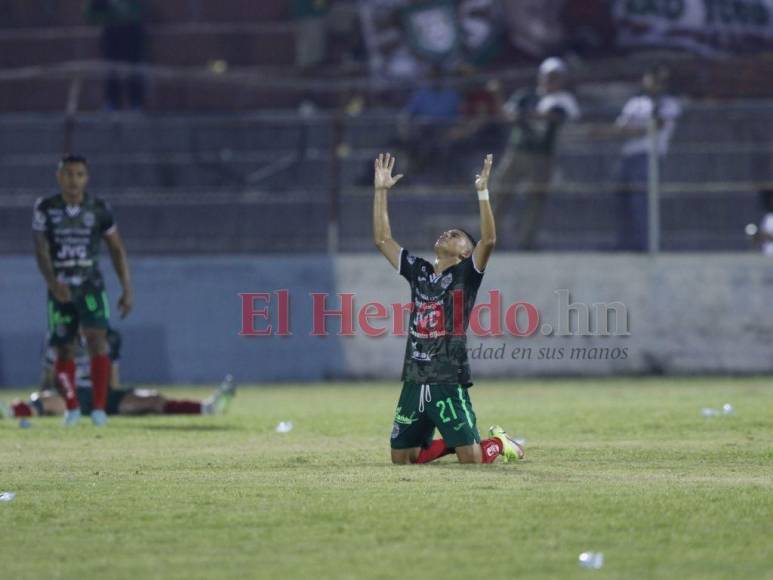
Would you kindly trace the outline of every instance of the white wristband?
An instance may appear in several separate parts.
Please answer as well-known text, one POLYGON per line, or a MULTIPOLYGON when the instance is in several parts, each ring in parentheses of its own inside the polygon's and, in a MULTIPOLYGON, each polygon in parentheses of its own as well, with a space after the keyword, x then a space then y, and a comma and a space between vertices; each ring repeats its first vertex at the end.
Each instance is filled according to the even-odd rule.
POLYGON ((489 200, 489 192, 487 189, 482 191, 478 191, 478 197, 479 201, 485 201, 489 200))

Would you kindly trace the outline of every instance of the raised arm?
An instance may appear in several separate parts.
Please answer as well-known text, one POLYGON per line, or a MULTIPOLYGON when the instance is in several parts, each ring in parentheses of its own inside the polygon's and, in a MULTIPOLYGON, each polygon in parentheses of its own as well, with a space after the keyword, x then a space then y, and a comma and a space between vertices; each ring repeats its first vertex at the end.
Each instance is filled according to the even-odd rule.
POLYGON ((125 248, 117 228, 112 228, 109 232, 104 234, 104 238, 109 250, 111 260, 122 287, 123 291, 118 303, 121 318, 125 318, 130 311, 133 305, 133 291, 131 287, 130 277, 128 263, 125 248))
POLYGON ((475 184, 479 199, 480 221, 480 239, 475 248, 473 254, 474 263, 480 272, 484 271, 488 262, 490 256, 494 249, 496 242, 496 230, 495 223, 488 192, 488 181, 490 176, 493 159, 492 155, 488 154, 485 159, 480 174, 476 176, 475 184))
POLYGON ((379 250, 395 268, 399 267, 401 246, 392 238, 388 212, 387 197, 389 189, 397 183, 404 175, 400 174, 392 177, 392 171, 396 160, 387 153, 379 155, 375 162, 373 221, 373 229, 374 243, 379 250))

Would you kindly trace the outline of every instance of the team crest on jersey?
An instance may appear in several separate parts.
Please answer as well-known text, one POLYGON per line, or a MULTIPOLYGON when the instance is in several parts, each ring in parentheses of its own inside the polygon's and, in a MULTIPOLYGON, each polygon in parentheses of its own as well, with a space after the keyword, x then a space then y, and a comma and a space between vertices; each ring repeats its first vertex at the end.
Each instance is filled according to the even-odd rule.
POLYGON ((444 276, 440 281, 441 286, 444 290, 448 288, 452 282, 453 277, 451 273, 449 273, 444 276))
POLYGON ((407 258, 407 263, 408 261, 409 265, 413 265, 415 262, 416 258, 414 256, 410 256, 410 254, 407 258))
POLYGON ((85 212, 82 219, 85 226, 90 228, 94 226, 95 222, 95 217, 93 213, 91 212, 85 212))

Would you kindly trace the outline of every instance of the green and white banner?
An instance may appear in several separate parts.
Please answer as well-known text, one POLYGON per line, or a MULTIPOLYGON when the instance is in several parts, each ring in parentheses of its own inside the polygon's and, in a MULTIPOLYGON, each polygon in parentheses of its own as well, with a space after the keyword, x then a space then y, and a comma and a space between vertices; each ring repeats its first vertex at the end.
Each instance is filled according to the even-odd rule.
POLYGON ((683 48, 706 54, 754 51, 773 48, 773 0, 616 0, 612 8, 617 34, 617 44, 623 48, 652 47, 668 47, 683 48))
POLYGON ((464 63, 475 64, 486 60, 493 51, 502 30, 501 5, 497 0, 360 0, 359 9, 370 60, 371 71, 379 76, 412 78, 434 64, 440 64, 449 69, 464 63))

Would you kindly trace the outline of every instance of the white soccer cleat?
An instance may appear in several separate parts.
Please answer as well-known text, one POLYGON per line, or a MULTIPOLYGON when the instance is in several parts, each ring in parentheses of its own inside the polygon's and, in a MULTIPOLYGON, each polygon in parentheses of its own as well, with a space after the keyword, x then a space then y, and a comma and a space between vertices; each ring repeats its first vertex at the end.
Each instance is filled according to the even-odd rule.
POLYGON ((91 416, 91 420, 94 426, 98 427, 102 427, 106 425, 108 420, 106 413, 104 410, 97 409, 92 411, 91 416))
POLYGON ((81 417, 81 413, 80 409, 75 409, 71 410, 66 410, 64 417, 64 425, 68 427, 76 425, 80 422, 81 417))

